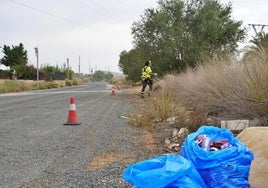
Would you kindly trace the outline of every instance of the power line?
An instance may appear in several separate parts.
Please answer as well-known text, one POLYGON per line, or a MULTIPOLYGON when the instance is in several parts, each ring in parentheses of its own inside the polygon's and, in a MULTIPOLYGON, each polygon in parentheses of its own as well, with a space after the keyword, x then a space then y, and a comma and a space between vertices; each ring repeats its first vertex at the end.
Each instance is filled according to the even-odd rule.
POLYGON ((13 0, 8 0, 10 1, 21 6, 34 10, 38 12, 40 12, 44 14, 48 15, 52 17, 57 18, 66 22, 77 25, 81 25, 79 23, 75 22, 72 21, 62 17, 58 16, 46 11, 36 8, 33 7, 23 3, 13 0))
POLYGON ((268 25, 262 24, 248 24, 248 25, 253 27, 254 30, 256 35, 261 32, 263 32, 264 29, 267 25, 268 27, 268 25), (260 28, 261 28, 259 32, 257 31, 257 27, 260 28))
MULTIPOLYGON (((120 16, 116 16, 111 12, 112 11, 108 9, 104 6, 95 0, 90 0, 90 3, 95 5, 97 7, 104 13, 107 15, 108 15, 115 20, 119 20, 118 19, 120 20, 124 19, 120 16)), ((89 3, 84 1, 84 0, 77 0, 79 1, 75 1, 84 5, 91 10, 92 7, 88 4, 89 3)))

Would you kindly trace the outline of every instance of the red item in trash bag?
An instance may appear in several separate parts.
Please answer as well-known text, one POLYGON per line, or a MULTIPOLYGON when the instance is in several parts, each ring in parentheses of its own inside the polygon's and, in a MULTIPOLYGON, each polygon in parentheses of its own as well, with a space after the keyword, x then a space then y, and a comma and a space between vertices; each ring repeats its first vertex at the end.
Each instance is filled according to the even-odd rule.
POLYGON ((211 147, 212 147, 219 149, 223 149, 221 148, 223 145, 227 145, 230 143, 228 141, 224 140, 222 141, 217 141, 212 143, 211 147))

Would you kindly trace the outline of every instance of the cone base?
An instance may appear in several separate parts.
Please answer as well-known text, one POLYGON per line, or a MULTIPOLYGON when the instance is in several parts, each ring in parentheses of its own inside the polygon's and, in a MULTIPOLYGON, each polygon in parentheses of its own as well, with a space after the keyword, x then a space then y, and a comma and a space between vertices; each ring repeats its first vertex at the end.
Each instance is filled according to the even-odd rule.
POLYGON ((62 125, 80 125, 82 123, 80 122, 75 123, 69 122, 67 122, 62 125))

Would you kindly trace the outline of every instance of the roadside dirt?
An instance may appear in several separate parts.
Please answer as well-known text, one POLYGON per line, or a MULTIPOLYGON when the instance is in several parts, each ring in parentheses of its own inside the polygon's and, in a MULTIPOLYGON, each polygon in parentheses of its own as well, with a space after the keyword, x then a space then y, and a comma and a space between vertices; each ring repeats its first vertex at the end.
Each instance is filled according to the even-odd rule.
MULTIPOLYGON (((169 148, 168 146, 172 144, 172 132, 176 127, 177 126, 172 123, 170 123, 166 121, 157 121, 157 119, 150 119, 147 126, 137 126, 136 128, 140 130, 141 131, 140 138, 144 143, 144 147, 151 152, 146 154, 150 157, 152 157, 172 152, 177 154, 178 149, 177 147, 174 151, 174 148, 170 149, 169 148), (166 143, 167 138, 169 141, 170 139, 170 143, 166 143)), ((130 126, 133 125, 133 121, 134 121, 131 117, 136 117, 141 116, 145 114, 147 112, 144 112, 144 107, 150 103, 151 97, 144 98, 142 99, 139 95, 141 87, 142 86, 137 86, 126 89, 126 91, 131 99, 133 107, 130 112, 129 116, 131 116, 129 122, 130 126)), ((184 140, 184 138, 175 141, 181 145, 184 140)))
MULTIPOLYGON (((267 127, 250 127, 241 132, 237 133, 234 132, 234 135, 238 137, 241 141, 247 145, 250 150, 254 153, 254 160, 252 161, 249 179, 250 184, 254 188, 262 188, 267 187, 268 181, 267 176, 268 178, 268 165, 267 161, 268 155, 267 145, 267 141, 268 132, 267 127)), ((137 127, 144 133, 140 135, 140 139, 144 142, 144 146, 152 152, 144 154, 150 156, 155 156, 164 154, 170 152, 176 153, 176 151, 180 150, 180 147, 184 140, 184 137, 176 141, 180 144, 177 150, 170 150, 165 140, 172 138, 172 132, 175 126, 166 122, 156 122, 152 121, 150 126, 137 127)), ((150 99, 141 99, 138 95, 140 91, 140 87, 131 87, 133 88, 127 89, 127 91, 132 100, 133 104, 132 114, 133 113, 139 116, 142 112, 141 108, 148 102, 150 102, 150 99)))

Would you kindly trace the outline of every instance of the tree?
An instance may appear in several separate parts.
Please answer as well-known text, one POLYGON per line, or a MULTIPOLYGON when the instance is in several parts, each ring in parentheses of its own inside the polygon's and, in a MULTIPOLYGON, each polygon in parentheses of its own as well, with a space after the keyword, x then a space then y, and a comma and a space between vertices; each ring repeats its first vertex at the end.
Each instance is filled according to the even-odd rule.
POLYGON ((106 81, 110 82, 114 76, 112 73, 109 72, 105 74, 105 77, 106 81))
POLYGON ((136 48, 126 52, 128 51, 122 51, 120 55, 119 66, 124 74, 127 75, 127 79, 130 80, 132 80, 134 82, 140 81, 141 74, 141 70, 144 65, 144 62, 148 59, 150 59, 151 58, 147 55, 149 54, 144 54, 144 53, 140 48, 136 48))
POLYGON ((17 78, 20 79, 34 79, 36 76, 35 77, 36 73, 36 68, 33 67, 35 66, 30 65, 32 66, 22 65, 17 65, 12 68, 15 70, 16 70, 17 78))
POLYGON ((100 81, 105 80, 105 73, 102 71, 98 71, 100 70, 96 71, 95 71, 92 77, 93 81, 100 81))
POLYGON ((1 60, 1 63, 5 65, 6 66, 10 66, 10 68, 12 68, 19 65, 23 66, 27 66, 26 65, 28 61, 27 52, 24 48, 23 44, 21 43, 17 46, 12 46, 12 48, 6 45, 4 45, 2 51, 5 55, 4 56, 1 60))
POLYGON ((112 81, 110 80, 114 77, 112 73, 109 72, 107 73, 104 72, 99 70, 95 72, 92 76, 92 80, 95 81, 109 81, 107 82, 112 81))
POLYGON ((242 59, 246 61, 252 59, 253 57, 260 56, 260 57, 263 56, 268 53, 268 34, 263 32, 259 32, 254 38, 250 40, 251 44, 245 48, 245 53, 242 59))
POLYGON ((254 45, 251 48, 254 50, 259 51, 264 50, 268 51, 268 34, 266 33, 261 32, 259 33, 258 33, 256 37, 255 37, 251 40, 249 41, 254 45))
POLYGON ((194 67, 210 58, 219 58, 235 52, 237 46, 237 42, 242 42, 245 37, 245 28, 241 28, 242 22, 231 20, 231 13, 232 9, 231 4, 224 6, 219 4, 217 0, 192 0, 188 1, 176 0, 158 0, 158 9, 146 9, 140 21, 134 22, 132 26, 132 32, 134 39, 134 48, 138 48, 149 55, 154 62, 154 65, 159 74, 163 74, 170 72, 178 72, 182 71, 187 67, 194 67))
POLYGON ((66 74, 57 66, 45 65, 44 66, 43 65, 39 71, 39 75, 40 73, 44 75, 45 80, 47 80, 51 81, 57 79, 63 79, 67 76, 70 76, 67 78, 72 78, 72 74, 73 74, 71 70, 68 69, 67 73, 66 71, 66 74))

